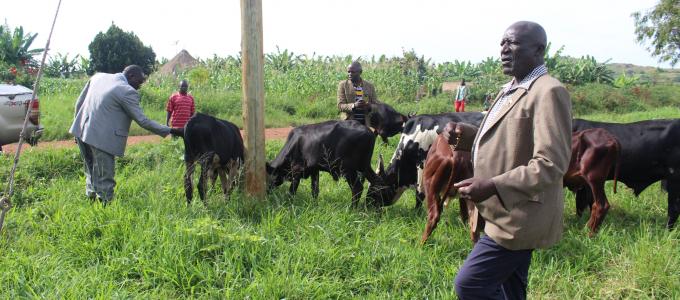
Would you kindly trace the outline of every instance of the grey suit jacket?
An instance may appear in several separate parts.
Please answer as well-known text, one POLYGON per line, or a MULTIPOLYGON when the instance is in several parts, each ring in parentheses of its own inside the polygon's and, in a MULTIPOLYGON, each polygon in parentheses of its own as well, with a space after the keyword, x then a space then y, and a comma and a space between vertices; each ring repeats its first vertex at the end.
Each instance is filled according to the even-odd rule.
POLYGON ((143 128, 163 137, 169 134, 170 128, 159 124, 147 118, 144 114, 139 104, 140 96, 137 90, 130 86, 122 73, 113 74, 100 73, 93 75, 81 93, 75 105, 75 117, 69 132, 86 143, 115 156, 123 156, 132 119, 143 128))

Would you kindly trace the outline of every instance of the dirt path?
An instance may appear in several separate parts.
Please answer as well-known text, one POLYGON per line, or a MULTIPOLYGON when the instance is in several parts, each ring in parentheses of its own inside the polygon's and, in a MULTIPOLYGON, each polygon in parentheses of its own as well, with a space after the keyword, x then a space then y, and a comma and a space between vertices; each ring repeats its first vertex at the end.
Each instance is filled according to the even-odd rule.
MULTIPOLYGON (((28 149, 57 149, 76 146, 75 142, 72 140, 51 141, 39 142, 35 148, 27 144, 22 145, 22 151, 28 149)), ((284 128, 265 128, 265 139, 270 140, 285 139, 292 127, 288 127, 284 128)), ((128 146, 140 143, 158 143, 162 138, 156 135, 148 135, 146 136, 129 136, 127 143, 128 146)), ((16 150, 17 144, 10 144, 8 145, 2 146, 2 154, 7 155, 13 155, 16 150)), ((244 134, 242 130, 241 132, 242 136, 244 134)))

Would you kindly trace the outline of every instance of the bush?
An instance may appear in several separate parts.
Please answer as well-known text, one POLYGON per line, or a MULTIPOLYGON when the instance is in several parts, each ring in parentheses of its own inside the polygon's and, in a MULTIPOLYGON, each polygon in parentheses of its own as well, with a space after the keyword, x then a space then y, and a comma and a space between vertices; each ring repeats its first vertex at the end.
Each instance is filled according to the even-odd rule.
POLYGON ((573 105, 573 110, 574 114, 579 115, 589 114, 597 112, 614 113, 624 113, 649 109, 664 106, 677 105, 677 99, 680 94, 680 86, 672 85, 635 86, 623 88, 615 88, 609 85, 603 84, 592 83, 579 86, 570 86, 569 88, 573 105))
POLYGON ((109 27, 106 33, 99 32, 89 46, 90 56, 90 62, 88 72, 90 75, 96 72, 117 73, 122 71, 126 66, 134 64, 139 65, 147 75, 154 71, 156 55, 151 47, 144 46, 140 39, 132 32, 125 32, 114 24, 109 27))

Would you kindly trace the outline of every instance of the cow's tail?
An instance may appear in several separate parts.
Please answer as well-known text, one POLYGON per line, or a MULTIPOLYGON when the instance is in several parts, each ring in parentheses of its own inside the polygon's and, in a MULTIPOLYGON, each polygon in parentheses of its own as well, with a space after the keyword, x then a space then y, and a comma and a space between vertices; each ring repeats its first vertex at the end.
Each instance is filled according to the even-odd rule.
POLYGON ((617 180, 619 173, 620 165, 621 153, 621 149, 620 144, 617 139, 615 145, 614 143, 615 155, 615 166, 613 180, 614 180, 613 191, 615 194, 617 191, 617 180))

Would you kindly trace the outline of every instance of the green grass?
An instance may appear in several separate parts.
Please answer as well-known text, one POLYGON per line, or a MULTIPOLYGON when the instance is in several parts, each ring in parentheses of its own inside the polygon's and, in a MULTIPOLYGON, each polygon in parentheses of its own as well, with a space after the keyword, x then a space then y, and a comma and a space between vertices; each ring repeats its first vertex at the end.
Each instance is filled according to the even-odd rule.
MULTIPOLYGON (((335 182, 326 174, 321 176, 321 192, 318 201, 310 198, 309 180, 304 180, 296 197, 287 196, 286 183, 261 202, 246 197, 237 190, 226 201, 215 187, 210 190, 207 208, 198 199, 187 208, 181 184, 183 170, 181 141, 166 139, 162 143, 137 145, 130 148, 125 158, 118 160, 116 198, 109 207, 90 203, 84 196, 84 181, 78 152, 74 149, 32 150, 23 155, 17 179, 17 192, 0 239, 0 277, 2 298, 151 298, 304 299, 352 298, 359 299, 454 299, 453 278, 472 246, 453 206, 448 208, 430 241, 424 247, 417 244, 426 221, 424 212, 414 211, 413 192, 406 193, 398 203, 379 212, 350 208, 350 191, 345 181, 335 182)), ((667 232, 664 228, 666 220, 666 195, 656 183, 636 199, 626 187, 615 194, 607 187, 612 207, 599 234, 593 238, 587 238, 586 217, 575 218, 573 194, 567 192, 564 239, 554 248, 535 252, 530 271, 529 295, 530 299, 680 299, 680 231, 667 232)), ((389 145, 376 144, 376 151, 389 157, 399 139, 393 136, 389 145)), ((0 182, 5 182, 11 158, 0 155, 0 182)), ((271 159, 282 145, 281 141, 267 142, 267 156, 271 159)))

